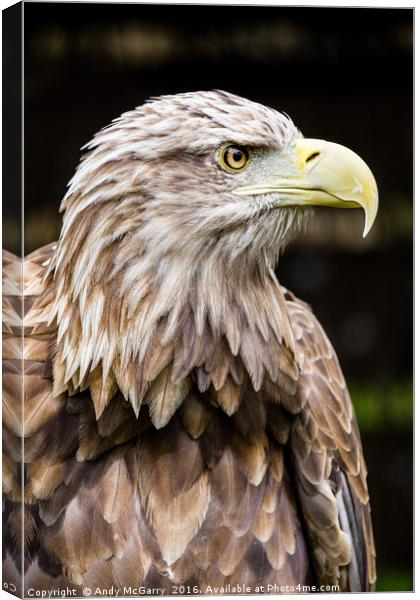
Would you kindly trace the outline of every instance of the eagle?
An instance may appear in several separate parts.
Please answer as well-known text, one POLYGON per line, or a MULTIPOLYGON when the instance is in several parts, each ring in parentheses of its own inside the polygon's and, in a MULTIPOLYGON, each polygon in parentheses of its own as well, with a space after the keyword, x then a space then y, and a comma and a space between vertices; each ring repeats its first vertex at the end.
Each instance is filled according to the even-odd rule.
POLYGON ((304 227, 315 206, 364 209, 366 236, 379 208, 377 186, 368 165, 355 153, 339 144, 303 137, 288 115, 222 90, 158 96, 113 121, 89 141, 61 204, 63 219, 60 239, 22 258, 4 252, 4 451, 4 576, 20 593, 35 590, 81 595, 85 587, 100 593, 122 595, 302 591, 370 591, 375 587, 375 550, 364 459, 356 417, 334 348, 308 305, 279 283, 274 271, 286 242, 304 227))

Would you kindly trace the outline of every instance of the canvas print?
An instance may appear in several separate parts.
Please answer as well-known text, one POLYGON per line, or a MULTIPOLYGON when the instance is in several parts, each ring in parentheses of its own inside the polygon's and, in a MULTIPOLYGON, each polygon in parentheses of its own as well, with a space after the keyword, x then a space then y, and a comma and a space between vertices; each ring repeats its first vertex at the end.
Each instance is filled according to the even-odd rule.
POLYGON ((4 134, 15 139, 6 158, 3 271, 3 590, 21 597, 79 597, 371 592, 412 590, 412 10, 403 9, 309 8, 66 3, 21 3, 9 10, 4 38, 7 74, 20 63, 23 86, 17 79, 4 96, 11 117, 4 134), (15 37, 22 26, 24 45, 15 37))

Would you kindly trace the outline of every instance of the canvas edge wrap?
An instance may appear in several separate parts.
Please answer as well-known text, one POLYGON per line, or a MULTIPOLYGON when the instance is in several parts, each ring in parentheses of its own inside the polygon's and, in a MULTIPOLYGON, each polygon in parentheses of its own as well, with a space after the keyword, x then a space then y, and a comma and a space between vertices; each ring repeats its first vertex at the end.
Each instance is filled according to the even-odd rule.
MULTIPOLYGON (((2 77, 3 87, 2 100, 3 104, 2 119, 3 130, 2 177, 2 191, 4 215, 2 231, 3 239, 3 248, 12 249, 14 253, 3 251, 3 285, 2 289, 3 311, 3 342, 6 342, 8 328, 13 326, 14 334, 20 336, 20 360, 16 361, 16 383, 13 387, 15 405, 20 406, 20 413, 14 416, 18 421, 17 425, 22 430, 23 366, 23 258, 24 251, 23 228, 24 209, 23 196, 23 28, 23 2, 19 2, 2 10, 2 39, 3 73, 2 77), (14 231, 6 215, 14 214, 13 221, 19 225, 18 231, 14 231), (13 312, 15 321, 11 320, 9 308, 12 300, 15 309, 13 312)), ((16 576, 17 569, 9 570, 8 558, 3 553, 2 589, 13 596, 22 597, 24 588, 23 578, 16 576)), ((16 510, 21 522, 21 540, 14 540, 17 562, 21 564, 20 570, 23 574, 22 539, 24 535, 23 522, 23 489, 20 484, 16 503, 16 510)), ((23 438, 21 434, 18 446, 19 460, 14 464, 18 472, 16 476, 19 483, 23 473, 23 438)), ((7 392, 6 385, 7 375, 2 369, 2 399, 3 417, 6 410, 6 400, 7 392)), ((6 512, 2 512, 3 542, 9 534, 6 512)), ((3 439, 3 472, 4 474, 5 445, 8 441, 3 439)), ((7 476, 3 483, 3 493, 7 484, 7 476)), ((3 418, 3 434, 6 429, 3 418)))

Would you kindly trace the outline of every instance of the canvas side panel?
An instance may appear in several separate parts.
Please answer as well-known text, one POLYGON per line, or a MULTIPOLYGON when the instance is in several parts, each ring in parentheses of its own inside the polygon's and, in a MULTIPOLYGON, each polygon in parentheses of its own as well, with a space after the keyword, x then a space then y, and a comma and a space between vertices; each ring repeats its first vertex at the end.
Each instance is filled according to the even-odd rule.
POLYGON ((22 22, 23 4, 19 3, 2 11, 3 91, 3 149, 2 158, 3 176, 2 181, 3 203, 3 284, 2 293, 3 315, 2 393, 3 405, 3 445, 2 450, 3 466, 3 557, 2 584, 3 590, 21 598, 23 586, 22 582, 23 562, 22 552, 25 530, 21 480, 23 447, 22 440, 23 324, 22 320, 23 314, 22 241, 21 237, 23 213, 22 208, 22 49, 22 22))

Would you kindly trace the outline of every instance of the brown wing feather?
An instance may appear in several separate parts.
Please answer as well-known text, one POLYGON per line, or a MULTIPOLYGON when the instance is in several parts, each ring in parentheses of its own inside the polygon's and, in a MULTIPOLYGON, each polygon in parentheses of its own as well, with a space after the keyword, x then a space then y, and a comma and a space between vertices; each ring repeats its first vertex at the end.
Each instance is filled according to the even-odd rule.
POLYGON ((375 548, 373 539, 365 466, 358 427, 351 401, 335 352, 325 333, 308 306, 287 293, 287 303, 296 341, 296 350, 301 372, 300 385, 300 394, 306 401, 305 407, 293 427, 291 446, 296 469, 298 490, 316 559, 317 570, 321 579, 336 583, 340 582, 351 590, 372 590, 376 579, 375 566, 375 548))

